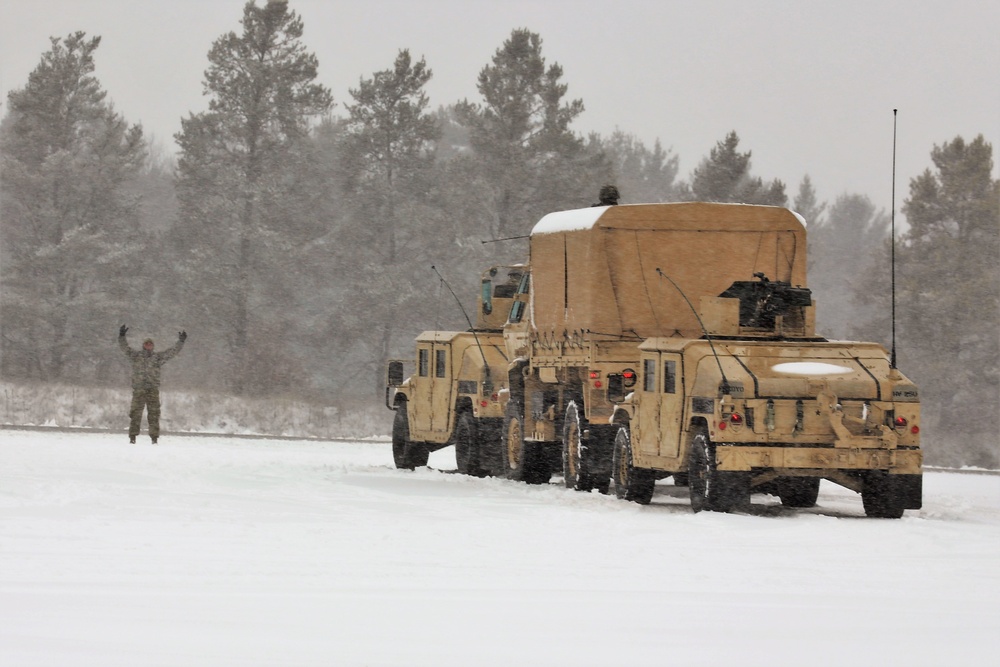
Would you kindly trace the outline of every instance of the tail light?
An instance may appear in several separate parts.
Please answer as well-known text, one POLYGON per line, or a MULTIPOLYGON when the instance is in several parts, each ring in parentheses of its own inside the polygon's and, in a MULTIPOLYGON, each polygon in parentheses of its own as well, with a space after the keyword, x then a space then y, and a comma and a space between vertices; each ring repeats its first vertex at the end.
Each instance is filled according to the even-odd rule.
POLYGON ((900 430, 905 429, 908 423, 904 416, 896 416, 893 423, 895 429, 900 430))
POLYGON ((738 426, 742 425, 744 421, 742 415, 734 412, 730 417, 730 421, 734 426, 738 426))

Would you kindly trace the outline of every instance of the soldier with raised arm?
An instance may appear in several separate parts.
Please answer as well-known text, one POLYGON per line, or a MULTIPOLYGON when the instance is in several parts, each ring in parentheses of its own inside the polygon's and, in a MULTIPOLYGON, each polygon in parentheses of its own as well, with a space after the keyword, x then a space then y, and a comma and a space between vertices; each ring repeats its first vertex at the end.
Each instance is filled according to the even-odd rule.
POLYGON ((147 410, 148 430, 152 443, 157 445, 160 429, 159 421, 160 413, 160 403, 159 390, 162 365, 180 352, 187 337, 186 331, 180 331, 176 345, 162 352, 154 352, 154 341, 148 337, 144 342, 141 350, 134 350, 128 344, 126 337, 128 327, 123 324, 119 331, 118 343, 123 352, 129 359, 131 366, 131 378, 133 394, 130 409, 129 442, 134 444, 140 431, 143 409, 147 410))

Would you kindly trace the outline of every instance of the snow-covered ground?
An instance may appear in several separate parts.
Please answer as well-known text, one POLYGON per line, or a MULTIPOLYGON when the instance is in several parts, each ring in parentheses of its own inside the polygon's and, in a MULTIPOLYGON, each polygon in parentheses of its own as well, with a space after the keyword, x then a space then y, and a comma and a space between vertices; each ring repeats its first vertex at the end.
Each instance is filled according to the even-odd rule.
MULTIPOLYGON (((570 492, 557 482, 537 488, 497 479, 473 479, 432 469, 396 471, 388 443, 326 443, 187 437, 129 446, 124 435, 0 431, 0 665, 184 665, 427 665, 736 665, 744 666, 985 665, 1000 656, 1000 475, 926 473, 924 508, 897 521, 865 519, 859 496, 824 482, 817 509, 788 511, 768 497, 755 496, 751 512, 731 515, 690 513, 685 490, 659 483, 652 506, 642 507, 604 496, 570 492)), ((432 455, 431 467, 452 469, 455 455, 449 449, 432 455)))

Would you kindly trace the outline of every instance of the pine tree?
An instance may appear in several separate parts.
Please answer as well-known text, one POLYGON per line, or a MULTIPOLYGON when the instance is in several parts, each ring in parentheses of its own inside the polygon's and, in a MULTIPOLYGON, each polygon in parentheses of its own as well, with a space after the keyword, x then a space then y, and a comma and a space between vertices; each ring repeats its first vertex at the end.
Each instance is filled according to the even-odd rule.
POLYGON ((609 180, 616 184, 625 203, 651 203, 673 201, 677 200, 677 189, 675 181, 678 172, 679 158, 669 150, 664 150, 658 139, 651 150, 634 135, 617 130, 608 138, 603 140, 594 136, 591 141, 599 150, 603 151, 612 166, 613 174, 609 180))
POLYGON ((182 120, 182 130, 176 137, 181 150, 178 168, 178 193, 183 213, 177 243, 183 254, 190 300, 207 285, 212 285, 208 300, 199 301, 206 325, 226 340, 232 360, 230 386, 237 393, 275 389, 276 378, 266 370, 287 365, 273 361, 287 323, 267 316, 280 314, 281 308, 254 308, 266 316, 251 324, 251 304, 282 302, 289 292, 279 283, 286 270, 294 267, 291 246, 297 240, 289 210, 296 208, 296 174, 307 150, 303 147, 313 120, 327 113, 333 105, 329 90, 316 82, 318 60, 302 45, 303 23, 285 0, 269 0, 263 8, 250 1, 244 6, 241 35, 232 31, 215 41, 209 53, 209 67, 205 74, 204 92, 211 97, 208 111, 182 120))
POLYGON ((123 316, 141 313, 150 297, 147 261, 149 257, 138 223, 138 201, 133 184, 143 165, 146 147, 140 126, 127 124, 113 109, 94 74, 94 55, 101 37, 88 38, 80 31, 63 38, 54 38, 24 88, 9 93, 9 110, 0 130, 3 178, 2 187, 2 329, 3 375, 75 380, 106 376, 113 354, 113 333, 123 316))
MULTIPOLYGON (((898 354, 900 369, 920 385, 924 435, 929 463, 996 467, 1000 462, 990 416, 1000 410, 1000 264, 1000 181, 992 178, 992 146, 980 135, 970 143, 959 137, 931 150, 933 168, 910 180, 909 195, 902 207, 909 228, 896 245, 896 263, 898 354)), ((880 314, 860 329, 860 334, 885 337, 890 329, 888 295, 879 295, 880 314)), ((872 295, 863 286, 856 290, 858 298, 872 300, 872 295)), ((879 264, 889 266, 888 248, 879 264)))
POLYGON ((724 202, 785 206, 787 202, 784 183, 777 179, 765 184, 761 178, 752 176, 750 172, 751 160, 751 152, 738 152, 739 138, 736 132, 732 131, 712 148, 709 154, 693 172, 690 188, 692 198, 697 201, 724 202))
POLYGON ((851 296, 866 283, 869 289, 879 290, 887 284, 884 279, 870 281, 871 275, 860 278, 876 256, 881 253, 889 231, 889 217, 884 211, 879 211, 866 195, 846 194, 839 195, 822 219, 808 227, 809 261, 809 279, 817 304, 817 327, 823 335, 834 338, 844 339, 849 337, 854 327, 873 316, 872 299, 857 301, 851 296))
POLYGON ((793 209, 805 219, 808 227, 822 225, 823 221, 823 215, 828 204, 818 202, 816 192, 809 175, 806 174, 800 184, 798 192, 793 202, 793 209))
MULTIPOLYGON (((351 205, 352 225, 345 232, 353 250, 340 263, 358 289, 347 295, 351 301, 364 300, 356 309, 359 339, 367 342, 374 368, 383 369, 393 349, 393 336, 420 299, 420 291, 414 287, 414 274, 426 269, 433 262, 416 263, 426 258, 426 249, 452 244, 453 236, 437 234, 434 226, 442 213, 428 195, 434 190, 435 170, 434 150, 441 133, 436 117, 427 112, 428 100, 424 89, 432 74, 423 58, 414 63, 407 49, 400 51, 391 69, 379 71, 349 91, 355 103, 349 104, 343 148, 351 205), (407 247, 407 253, 398 252, 401 244, 407 247)), ((385 387, 380 372, 370 373, 380 394, 385 387)))
POLYGON ((516 29, 479 74, 477 87, 483 99, 483 104, 460 103, 456 108, 461 120, 469 129, 483 188, 488 190, 490 211, 494 221, 489 231, 501 237, 518 235, 529 229, 541 214, 593 196, 598 185, 588 182, 588 164, 582 140, 570 130, 571 123, 585 109, 582 100, 563 101, 569 86, 562 82, 563 70, 557 63, 546 65, 540 36, 525 29, 516 29))

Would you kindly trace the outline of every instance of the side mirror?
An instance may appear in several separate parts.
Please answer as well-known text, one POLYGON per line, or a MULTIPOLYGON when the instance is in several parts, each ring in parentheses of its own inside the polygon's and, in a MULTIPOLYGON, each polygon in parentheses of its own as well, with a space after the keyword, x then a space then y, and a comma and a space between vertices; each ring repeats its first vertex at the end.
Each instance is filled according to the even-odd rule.
POLYGON ((386 379, 387 378, 386 384, 389 386, 396 387, 402 385, 404 380, 404 367, 402 361, 393 360, 388 363, 386 379))

